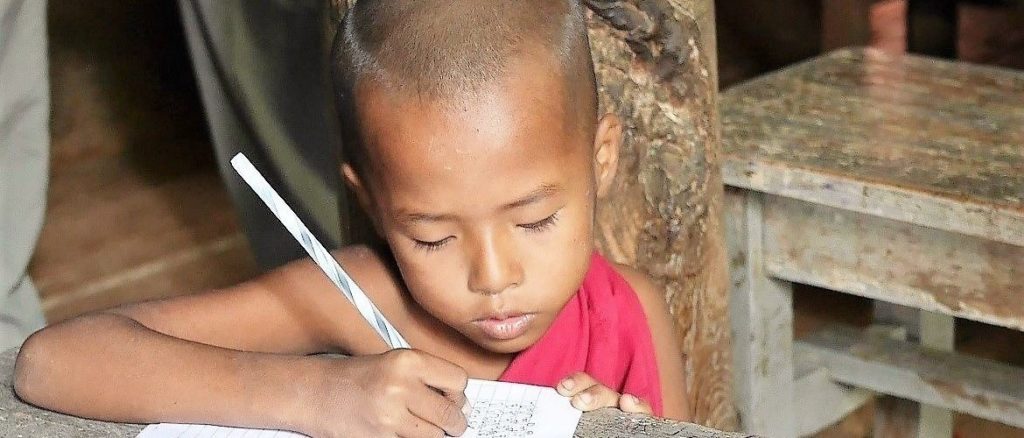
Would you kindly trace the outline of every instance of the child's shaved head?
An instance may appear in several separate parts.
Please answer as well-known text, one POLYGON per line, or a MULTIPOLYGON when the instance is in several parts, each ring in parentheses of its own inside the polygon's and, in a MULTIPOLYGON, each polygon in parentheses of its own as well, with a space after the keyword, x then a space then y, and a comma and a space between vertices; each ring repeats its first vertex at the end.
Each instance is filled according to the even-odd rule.
POLYGON ((443 108, 450 108, 473 100, 507 75, 510 62, 528 57, 556 67, 565 83, 566 104, 578 118, 579 128, 592 130, 597 116, 596 84, 587 35, 584 8, 578 0, 358 0, 343 20, 335 42, 333 67, 347 160, 360 171, 366 159, 358 129, 358 85, 368 80, 395 93, 418 98, 443 108))

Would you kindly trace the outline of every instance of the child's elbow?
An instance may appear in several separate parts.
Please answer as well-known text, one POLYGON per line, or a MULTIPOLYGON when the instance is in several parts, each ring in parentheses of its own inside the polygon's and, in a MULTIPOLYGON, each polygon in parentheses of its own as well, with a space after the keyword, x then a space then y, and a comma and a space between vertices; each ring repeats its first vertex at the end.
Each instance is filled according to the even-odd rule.
POLYGON ((50 373, 45 369, 51 361, 46 359, 52 357, 53 343, 45 329, 36 332, 23 343, 16 359, 13 378, 13 388, 18 397, 27 402, 37 405, 41 405, 47 390, 46 385, 48 379, 44 378, 50 373))

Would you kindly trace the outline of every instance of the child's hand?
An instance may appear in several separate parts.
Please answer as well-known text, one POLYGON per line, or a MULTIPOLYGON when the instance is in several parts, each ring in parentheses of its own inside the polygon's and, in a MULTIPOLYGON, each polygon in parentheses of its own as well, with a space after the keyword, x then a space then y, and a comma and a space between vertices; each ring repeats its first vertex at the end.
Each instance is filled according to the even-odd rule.
POLYGON ((571 397, 571 406, 585 412, 607 407, 615 407, 627 413, 638 413, 653 415, 653 410, 649 404, 635 396, 628 394, 620 394, 602 384, 584 372, 578 372, 564 379, 557 385, 556 389, 562 396, 571 397))
POLYGON ((466 372, 459 366, 419 350, 399 349, 378 355, 353 357, 328 362, 325 379, 326 387, 321 392, 323 410, 314 405, 308 414, 314 416, 314 436, 363 436, 442 437, 446 433, 455 437, 463 434, 467 427, 467 420, 463 412, 466 401, 464 393, 468 378, 466 372))

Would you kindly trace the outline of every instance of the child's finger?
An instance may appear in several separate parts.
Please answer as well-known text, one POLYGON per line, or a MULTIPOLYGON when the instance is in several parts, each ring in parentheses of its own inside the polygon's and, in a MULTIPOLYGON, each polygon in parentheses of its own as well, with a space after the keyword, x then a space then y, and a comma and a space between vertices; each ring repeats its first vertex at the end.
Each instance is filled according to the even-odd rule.
POLYGON ((595 384, 572 397, 570 401, 573 407, 585 412, 606 407, 616 407, 618 404, 619 394, 603 385, 599 384, 595 384))
POLYGON ((649 403, 631 394, 622 394, 619 398, 618 405, 619 409, 628 413, 638 413, 642 414, 653 415, 653 410, 649 403))
POLYGON ((405 350, 413 353, 404 358, 406 367, 404 368, 418 373, 420 378, 423 383, 444 393, 448 398, 462 406, 465 402, 464 392, 468 382, 468 375, 466 371, 457 365, 433 355, 417 350, 405 350))
MULTIPOLYGON (((410 414, 397 428, 395 432, 398 436, 405 438, 433 438, 445 436, 446 432, 437 426, 415 416, 410 414)), ((448 433, 451 436, 459 436, 464 432, 464 428, 462 432, 458 432, 458 435, 448 433)))
POLYGON ((581 392, 599 383, 589 375, 583 372, 577 372, 562 380, 555 388, 559 394, 568 397, 572 397, 581 392))
POLYGON ((446 432, 449 436, 459 436, 467 429, 467 419, 462 410, 462 404, 455 402, 431 389, 425 388, 409 398, 408 405, 409 412, 446 432))

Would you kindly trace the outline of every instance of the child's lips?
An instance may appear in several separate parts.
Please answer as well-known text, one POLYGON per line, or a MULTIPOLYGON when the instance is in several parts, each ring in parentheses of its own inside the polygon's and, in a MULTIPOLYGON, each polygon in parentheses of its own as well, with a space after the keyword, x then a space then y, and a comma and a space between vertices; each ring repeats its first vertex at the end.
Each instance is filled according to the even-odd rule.
POLYGON ((522 335, 528 328, 535 316, 534 314, 519 314, 515 315, 498 315, 473 321, 487 336, 497 340, 510 340, 522 335))

